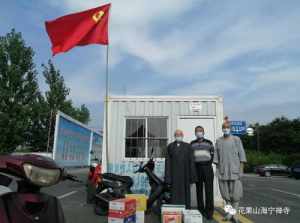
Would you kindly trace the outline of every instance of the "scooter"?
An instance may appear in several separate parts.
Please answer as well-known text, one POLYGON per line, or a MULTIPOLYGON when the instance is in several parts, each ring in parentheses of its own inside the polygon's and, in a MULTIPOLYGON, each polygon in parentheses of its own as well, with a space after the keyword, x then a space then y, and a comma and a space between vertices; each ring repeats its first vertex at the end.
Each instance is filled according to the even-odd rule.
POLYGON ((56 184, 63 180, 68 180, 80 182, 76 177, 66 173, 63 169, 58 166, 52 159, 36 155, 2 155, 0 158, 0 222, 3 223, 54 223, 65 223, 65 219, 61 205, 58 199, 55 197, 41 192, 41 188, 51 186, 56 184))
MULTIPOLYGON (((127 176, 122 176, 111 173, 105 173, 101 175, 101 182, 98 186, 96 195, 95 196, 95 204, 94 209, 96 214, 101 215, 106 215, 109 207, 109 202, 116 199, 125 197, 125 194, 130 194, 133 181, 131 177, 127 176)), ((138 169, 135 173, 146 173, 149 179, 149 183, 151 188, 150 195, 147 201, 147 211, 150 212, 152 211, 160 216, 161 206, 166 203, 170 203, 171 199, 170 192, 170 187, 154 173, 155 163, 152 155, 148 162, 144 166, 141 162, 138 169)), ((152 153, 153 155, 153 148, 152 153)))
POLYGON ((102 167, 98 159, 94 158, 96 159, 93 159, 89 167, 89 171, 87 180, 86 184, 87 190, 87 195, 86 200, 88 204, 94 203, 96 191, 98 186, 101 182, 101 176, 100 178, 102 171, 102 167))
POLYGON ((96 194, 94 198, 95 201, 94 206, 94 212, 99 215, 104 216, 106 216, 108 212, 109 206, 109 202, 116 199, 123 198, 124 198, 126 194, 128 194, 132 193, 131 190, 132 184, 133 186, 133 181, 131 177, 127 176, 123 176, 111 173, 104 173, 99 175, 101 179, 100 182, 97 187, 96 192, 96 194))
POLYGON ((154 173, 155 165, 155 163, 153 157, 153 148, 151 151, 151 157, 146 164, 140 163, 138 170, 135 171, 135 173, 146 173, 147 176, 149 180, 150 188, 150 193, 149 197, 147 201, 147 212, 153 211, 156 214, 160 215, 161 211, 161 206, 164 204, 170 203, 171 199, 170 186, 167 184, 154 173))

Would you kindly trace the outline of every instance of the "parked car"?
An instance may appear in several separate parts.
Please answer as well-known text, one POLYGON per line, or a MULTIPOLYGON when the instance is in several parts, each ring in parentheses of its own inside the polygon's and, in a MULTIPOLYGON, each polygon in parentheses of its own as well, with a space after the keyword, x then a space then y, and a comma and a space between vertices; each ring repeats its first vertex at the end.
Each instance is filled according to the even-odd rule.
POLYGON ((262 165, 258 166, 255 168, 255 172, 261 176, 264 176, 268 177, 274 175, 284 175, 288 176, 289 174, 289 170, 287 166, 280 164, 268 164, 266 165, 262 165))
POLYGON ((300 163, 297 163, 293 165, 290 167, 290 172, 291 176, 297 179, 300 179, 300 163))

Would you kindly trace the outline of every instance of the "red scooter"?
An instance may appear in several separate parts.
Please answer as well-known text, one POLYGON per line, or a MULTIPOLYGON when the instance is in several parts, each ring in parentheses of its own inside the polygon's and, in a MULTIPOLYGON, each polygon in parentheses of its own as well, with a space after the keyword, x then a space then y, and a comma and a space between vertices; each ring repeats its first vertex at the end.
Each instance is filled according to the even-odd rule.
POLYGON ((53 161, 52 159, 36 155, 2 155, 0 158, 0 223, 54 223, 65 223, 65 218, 59 201, 56 197, 40 192, 41 188, 51 186, 56 184, 63 180, 79 181, 73 176, 68 174, 53 161))

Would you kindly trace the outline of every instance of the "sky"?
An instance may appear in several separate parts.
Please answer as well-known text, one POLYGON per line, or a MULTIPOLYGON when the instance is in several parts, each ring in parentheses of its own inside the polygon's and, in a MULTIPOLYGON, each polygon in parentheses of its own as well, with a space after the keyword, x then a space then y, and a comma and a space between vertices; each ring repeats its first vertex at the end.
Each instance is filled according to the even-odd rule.
POLYGON ((44 22, 67 14, 84 10, 112 2, 110 22, 109 72, 111 79, 110 95, 212 95, 223 96, 225 113, 232 120, 245 120, 250 123, 259 122, 266 123, 279 116, 294 118, 300 117, 300 101, 299 97, 300 83, 300 1, 296 0, 283 1, 279 0, 165 0, 158 1, 140 0, 19 0, 1 0, 0 17, 0 36, 4 35, 13 28, 22 33, 24 39, 35 51, 34 60, 39 71, 38 78, 42 92, 47 89, 41 71, 41 65, 51 59, 64 77, 67 85, 71 90, 70 97, 76 105, 84 104, 91 110, 91 127, 99 129, 102 125, 103 115, 103 100, 105 92, 105 46, 93 45, 77 47, 66 53, 52 57, 50 41, 45 31, 44 22))

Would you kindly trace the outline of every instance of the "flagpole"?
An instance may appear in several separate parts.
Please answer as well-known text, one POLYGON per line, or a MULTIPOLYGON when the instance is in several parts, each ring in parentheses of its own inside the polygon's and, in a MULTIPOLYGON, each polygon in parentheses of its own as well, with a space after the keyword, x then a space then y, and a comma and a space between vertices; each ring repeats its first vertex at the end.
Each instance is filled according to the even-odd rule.
POLYGON ((108 133, 108 112, 109 94, 109 43, 106 48, 106 84, 105 101, 105 140, 106 144, 105 142, 106 160, 106 170, 108 171, 109 158, 108 151, 108 138, 109 140, 108 133))
MULTIPOLYGON (((105 101, 105 143, 106 141, 105 145, 106 157, 105 155, 106 163, 106 172, 108 172, 109 164, 109 153, 108 155, 109 149, 109 138, 108 133, 109 135, 108 126, 108 113, 109 93, 110 82, 109 77, 109 42, 106 47, 106 84, 105 101)), ((108 13, 110 14, 111 9, 111 5, 108 13)), ((109 30, 109 27, 108 28, 109 30)))

